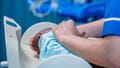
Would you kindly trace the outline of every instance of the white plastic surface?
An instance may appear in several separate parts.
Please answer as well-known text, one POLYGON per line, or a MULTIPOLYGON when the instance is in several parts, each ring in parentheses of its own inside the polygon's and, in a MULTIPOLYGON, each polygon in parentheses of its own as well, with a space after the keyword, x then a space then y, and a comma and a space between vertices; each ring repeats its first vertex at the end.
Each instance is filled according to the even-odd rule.
POLYGON ((35 52, 30 48, 29 43, 30 38, 40 31, 43 30, 47 28, 50 28, 57 25, 49 22, 41 22, 39 23, 38 23, 34 25, 33 25, 28 29, 26 31, 23 35, 21 41, 21 48, 23 52, 22 53, 24 52, 24 55, 21 55, 23 59, 22 59, 21 63, 22 61, 22 65, 25 64, 24 67, 21 68, 37 68, 39 63, 40 62, 38 58, 35 57, 35 52), (24 61, 25 59, 26 61, 24 61), (25 57, 27 58, 24 58, 25 57), (27 59, 28 60, 26 60, 26 59, 27 59))
POLYGON ((51 57, 47 59, 47 60, 42 62, 39 66, 39 68, 91 68, 93 67, 89 65, 91 64, 87 64, 89 63, 87 62, 81 58, 76 56, 68 55, 57 55, 52 57, 51 57))
POLYGON ((20 36, 21 32, 21 28, 14 20, 4 16, 4 22, 5 36, 6 48, 7 56, 8 64, 9 68, 21 68, 20 65, 21 67, 20 63, 19 59, 20 61, 20 57, 19 53, 20 51, 19 50, 19 46, 20 42, 19 42, 21 38, 21 34, 20 36), (10 23, 15 24, 16 27, 11 26, 7 23, 10 23))
POLYGON ((29 45, 29 42, 30 38, 40 31, 46 29, 46 28, 50 28, 54 26, 55 26, 57 25, 50 22, 39 22, 41 23, 36 23, 38 24, 33 25, 25 31, 25 32, 22 37, 21 42, 21 43, 25 45, 29 45))

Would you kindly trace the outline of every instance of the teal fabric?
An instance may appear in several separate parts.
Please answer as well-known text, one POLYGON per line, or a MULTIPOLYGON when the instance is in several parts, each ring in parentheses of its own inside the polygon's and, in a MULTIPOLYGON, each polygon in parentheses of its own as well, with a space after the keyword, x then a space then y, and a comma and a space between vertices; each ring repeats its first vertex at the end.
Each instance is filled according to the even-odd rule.
POLYGON ((39 58, 40 56, 40 60, 43 61, 52 56, 60 54, 65 54, 74 55, 72 52, 65 48, 59 43, 57 41, 52 31, 50 32, 49 32, 41 36, 40 40, 39 38, 39 43, 38 44, 41 51, 39 52, 41 52, 39 58))

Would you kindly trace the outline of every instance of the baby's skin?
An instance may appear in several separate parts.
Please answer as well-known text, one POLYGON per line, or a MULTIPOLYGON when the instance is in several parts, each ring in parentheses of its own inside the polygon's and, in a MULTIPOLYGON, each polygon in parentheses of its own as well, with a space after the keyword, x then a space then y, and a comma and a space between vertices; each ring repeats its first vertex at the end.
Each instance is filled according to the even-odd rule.
POLYGON ((40 54, 40 48, 38 46, 38 41, 41 36, 46 33, 50 31, 51 29, 52 28, 48 28, 46 29, 45 29, 39 32, 33 37, 31 37, 30 42, 30 43, 32 50, 33 50, 38 54, 40 54))

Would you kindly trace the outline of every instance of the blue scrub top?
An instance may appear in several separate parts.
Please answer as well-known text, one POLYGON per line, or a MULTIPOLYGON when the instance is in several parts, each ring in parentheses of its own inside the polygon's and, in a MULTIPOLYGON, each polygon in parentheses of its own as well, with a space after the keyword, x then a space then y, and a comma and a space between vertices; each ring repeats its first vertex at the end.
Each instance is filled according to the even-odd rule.
POLYGON ((105 19, 103 29, 103 34, 102 32, 103 37, 112 35, 113 36, 120 36, 120 0, 106 0, 105 11, 105 19))

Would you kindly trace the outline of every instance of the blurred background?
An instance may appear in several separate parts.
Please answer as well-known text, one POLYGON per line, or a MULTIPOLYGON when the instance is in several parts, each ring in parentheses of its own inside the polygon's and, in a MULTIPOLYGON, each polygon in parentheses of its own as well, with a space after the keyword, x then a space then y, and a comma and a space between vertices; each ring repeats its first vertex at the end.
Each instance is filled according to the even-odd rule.
POLYGON ((34 24, 37 23, 44 21, 52 22, 58 24, 62 21, 65 20, 71 19, 74 20, 76 25, 83 24, 99 19, 104 17, 104 8, 105 0, 0 0, 0 62, 5 61, 7 61, 6 55, 5 42, 4 33, 3 20, 3 16, 7 16, 11 18, 15 19, 22 28, 22 35, 25 31, 25 30, 34 24))

